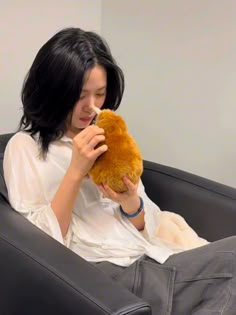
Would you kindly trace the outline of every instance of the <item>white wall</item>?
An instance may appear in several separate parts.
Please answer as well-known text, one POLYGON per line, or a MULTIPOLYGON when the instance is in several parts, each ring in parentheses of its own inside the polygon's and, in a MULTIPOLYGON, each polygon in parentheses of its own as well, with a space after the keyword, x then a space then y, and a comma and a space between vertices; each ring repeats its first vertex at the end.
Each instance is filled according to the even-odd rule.
POLYGON ((26 0, 0 0, 0 133, 11 132, 16 129, 21 113, 20 91, 23 79, 41 45, 52 35, 63 27, 76 26, 101 32, 109 43, 126 76, 126 91, 120 112, 125 118, 143 153, 144 158, 183 169, 236 187, 236 153, 235 144, 236 126, 235 122, 236 112, 236 22, 235 16, 236 6, 235 0, 180 0, 176 1, 168 0, 45 0, 38 1, 26 0))
POLYGON ((11 132, 15 130, 21 116, 21 106, 20 93, 23 80, 39 49, 51 36, 64 27, 69 27, 73 26, 95 31, 100 32, 101 22, 101 0, 42 0, 38 1, 26 0, 0 0, 0 133, 11 132))
POLYGON ((230 0, 177 0, 125 0, 118 1, 102 0, 102 33, 109 43, 126 76, 126 91, 120 111, 125 118, 142 151, 144 158, 186 170, 217 181, 236 187, 236 51, 236 0, 230 0))

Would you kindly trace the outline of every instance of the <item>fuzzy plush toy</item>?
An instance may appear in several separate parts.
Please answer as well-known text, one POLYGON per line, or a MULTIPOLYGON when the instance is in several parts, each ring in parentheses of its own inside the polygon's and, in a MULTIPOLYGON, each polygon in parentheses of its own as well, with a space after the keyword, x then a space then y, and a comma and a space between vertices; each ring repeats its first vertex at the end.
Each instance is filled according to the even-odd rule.
POLYGON ((158 225, 156 231, 156 236, 161 239, 169 243, 174 244, 178 247, 183 250, 187 250, 191 249, 208 244, 208 241, 198 236, 196 232, 190 227, 182 216, 178 214, 172 212, 166 211, 160 211, 158 214, 158 225))
POLYGON ((93 109, 97 112, 96 125, 104 129, 105 133, 105 142, 101 143, 100 145, 105 143, 108 147, 108 150, 97 159, 89 173, 92 179, 97 185, 102 184, 106 184, 116 192, 125 192, 127 189, 123 181, 123 177, 126 176, 135 184, 138 182, 143 170, 143 166, 141 154, 139 149, 133 138, 129 135, 127 127, 125 122, 121 116, 108 109, 102 111, 95 108, 93 109))

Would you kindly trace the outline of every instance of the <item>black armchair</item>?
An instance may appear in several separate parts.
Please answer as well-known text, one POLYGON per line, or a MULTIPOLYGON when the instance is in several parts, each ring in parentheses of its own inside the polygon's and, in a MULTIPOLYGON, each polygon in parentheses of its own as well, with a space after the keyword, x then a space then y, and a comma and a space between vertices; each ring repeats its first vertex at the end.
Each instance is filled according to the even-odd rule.
MULTIPOLYGON (((99 270, 40 230, 11 208, 8 201, 3 175, 2 162, 5 146, 12 134, 0 135, 0 314, 7 315, 69 314, 81 314, 85 315, 98 314, 152 314, 149 305, 110 279, 99 270)), ((144 160, 144 172, 142 177, 147 193, 151 199, 159 205, 161 209, 176 212, 183 216, 199 235, 211 241, 236 234, 236 189, 169 167, 144 160)))

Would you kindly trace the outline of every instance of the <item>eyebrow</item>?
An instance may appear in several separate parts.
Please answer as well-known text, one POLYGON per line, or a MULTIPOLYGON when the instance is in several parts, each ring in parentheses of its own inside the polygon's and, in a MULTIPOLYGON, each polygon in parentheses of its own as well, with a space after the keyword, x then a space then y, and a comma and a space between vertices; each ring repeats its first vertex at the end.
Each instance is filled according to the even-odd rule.
MULTIPOLYGON (((96 90, 96 91, 100 91, 104 89, 106 89, 106 85, 97 89, 96 90)), ((83 89, 82 88, 82 92, 89 92, 89 90, 83 89)))

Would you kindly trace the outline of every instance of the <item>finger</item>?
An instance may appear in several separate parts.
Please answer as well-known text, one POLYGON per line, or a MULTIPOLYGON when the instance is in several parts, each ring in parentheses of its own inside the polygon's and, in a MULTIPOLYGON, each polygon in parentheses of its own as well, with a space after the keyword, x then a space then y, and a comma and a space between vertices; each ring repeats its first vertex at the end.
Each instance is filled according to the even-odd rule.
POLYGON ((101 155, 107 151, 108 149, 107 145, 103 145, 99 146, 99 147, 95 149, 90 153, 93 160, 95 160, 101 155))
POLYGON ((91 140, 95 135, 104 134, 104 129, 100 128, 97 126, 90 126, 83 130, 74 137, 73 140, 75 142, 78 144, 81 143, 83 145, 84 145, 90 142, 91 140))
POLYGON ((136 189, 136 185, 126 176, 124 176, 123 179, 124 184, 125 184, 129 192, 130 191, 135 191, 136 189))
POLYGON ((116 199, 118 198, 118 194, 107 185, 103 185, 103 187, 106 192, 109 196, 109 198, 117 200, 116 199))
POLYGON ((99 135, 103 135, 104 133, 104 129, 97 126, 89 126, 88 130, 83 136, 83 140, 88 143, 92 140, 94 136, 99 135))
POLYGON ((91 127, 94 128, 94 127, 96 128, 97 126, 89 126, 87 127, 77 134, 74 138, 75 140, 76 138, 83 139, 85 137, 86 137, 87 134, 91 131, 91 127))
POLYGON ((98 130, 91 130, 88 132, 87 132, 85 136, 81 137, 81 135, 83 131, 73 139, 73 143, 75 143, 77 147, 89 152, 95 148, 98 143, 103 141, 105 140, 105 136, 103 135, 104 131, 102 128, 98 128, 98 130))
POLYGON ((93 149, 101 142, 105 141, 105 136, 103 135, 97 135, 95 136, 94 136, 90 142, 89 141, 88 146, 92 149, 93 149))
POLYGON ((99 185, 98 187, 101 192, 103 196, 103 197, 108 198, 109 198, 107 194, 105 189, 104 189, 103 185, 99 185))

